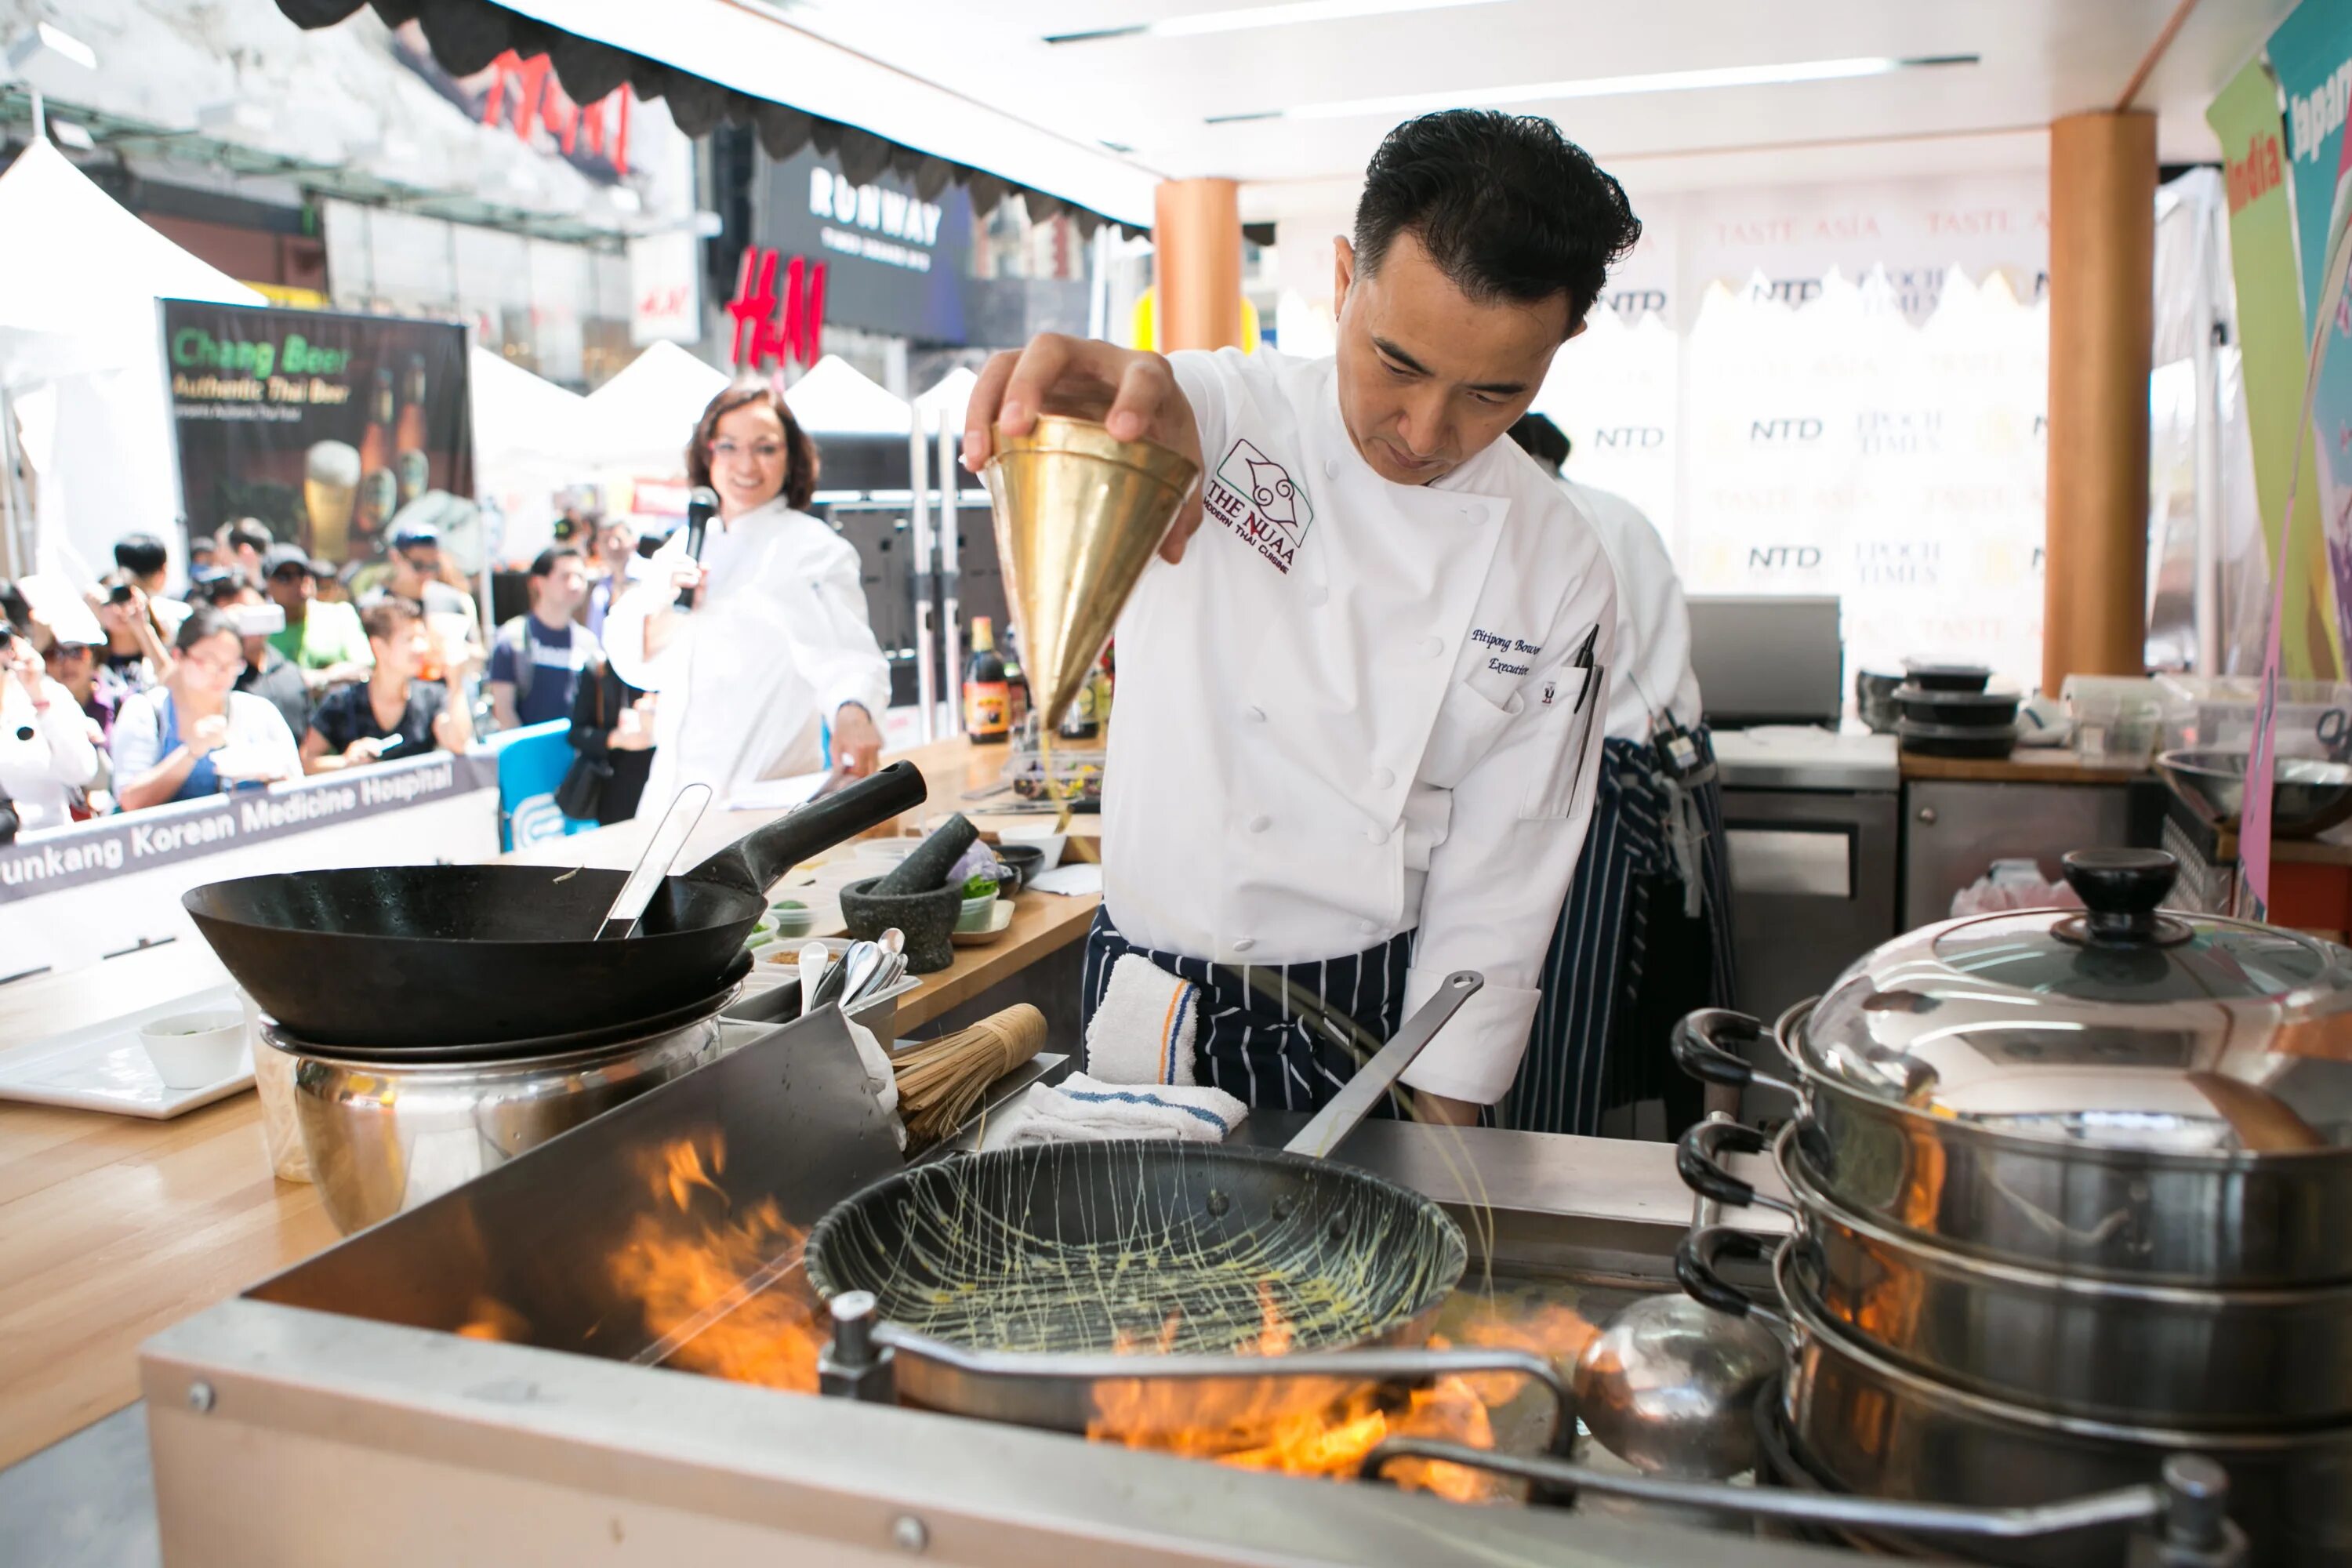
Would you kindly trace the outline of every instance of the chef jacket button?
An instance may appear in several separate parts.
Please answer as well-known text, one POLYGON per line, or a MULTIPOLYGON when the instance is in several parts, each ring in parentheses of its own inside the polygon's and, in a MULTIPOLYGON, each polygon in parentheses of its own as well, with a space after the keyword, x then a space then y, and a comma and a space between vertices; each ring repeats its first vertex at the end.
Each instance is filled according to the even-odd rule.
POLYGON ((1262 708, 1253 705, 1244 709, 1244 717, 1252 722, 1264 722, 1267 716, 1262 708))
POLYGON ((1233 950, 1236 952, 1246 952, 1252 950, 1255 945, 1255 938, 1242 937, 1235 940, 1232 944, 1233 950))
POLYGON ((1271 826, 1271 817, 1265 815, 1257 815, 1249 819, 1246 825, 1248 831, 1254 834, 1265 832, 1271 826))
POLYGON ((1375 770, 1372 778, 1377 788, 1385 789, 1392 786, 1397 777, 1392 770, 1382 766, 1375 770))
POLYGON ((1309 588, 1306 595, 1307 604, 1311 606, 1322 606, 1328 599, 1328 590, 1318 584, 1309 588))
POLYGON ((1433 636, 1423 639, 1420 645, 1421 650, 1424 656, 1433 658, 1443 654, 1445 645, 1442 638, 1433 636))
POLYGON ((1360 933, 1367 935, 1372 934, 1379 929, 1377 923, 1370 920, 1360 920, 1358 923, 1360 933))
POLYGON ((1326 478, 1337 478, 1340 466, 1339 459, 1335 458, 1330 458, 1326 459, 1323 465, 1323 471, 1326 478))
POLYGON ((1390 831, 1386 827, 1375 826, 1367 830, 1366 837, 1370 843, 1377 846, 1385 844, 1390 837, 1390 831))

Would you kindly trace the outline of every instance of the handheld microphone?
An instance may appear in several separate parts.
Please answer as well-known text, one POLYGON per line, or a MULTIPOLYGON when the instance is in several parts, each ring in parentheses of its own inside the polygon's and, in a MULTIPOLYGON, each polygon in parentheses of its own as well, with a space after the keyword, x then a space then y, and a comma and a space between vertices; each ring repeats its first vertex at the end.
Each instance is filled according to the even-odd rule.
MULTIPOLYGON (((719 508, 719 502, 715 491, 709 487, 698 487, 691 492, 687 514, 686 528, 688 554, 698 563, 703 549, 709 522, 719 508)), ((681 589, 677 599, 677 608, 691 608, 694 594, 692 589, 681 589)))

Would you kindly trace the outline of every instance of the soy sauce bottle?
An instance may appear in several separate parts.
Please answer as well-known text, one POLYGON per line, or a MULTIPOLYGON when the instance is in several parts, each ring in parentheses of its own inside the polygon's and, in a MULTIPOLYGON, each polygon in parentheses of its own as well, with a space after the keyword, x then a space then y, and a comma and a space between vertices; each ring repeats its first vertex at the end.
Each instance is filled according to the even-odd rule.
POLYGON ((989 617, 974 616, 971 623, 972 653, 966 667, 962 685, 964 727, 971 742, 984 744, 1003 744, 1008 741, 1011 729, 1011 702, 1009 683, 1003 660, 995 650, 992 624, 989 617))

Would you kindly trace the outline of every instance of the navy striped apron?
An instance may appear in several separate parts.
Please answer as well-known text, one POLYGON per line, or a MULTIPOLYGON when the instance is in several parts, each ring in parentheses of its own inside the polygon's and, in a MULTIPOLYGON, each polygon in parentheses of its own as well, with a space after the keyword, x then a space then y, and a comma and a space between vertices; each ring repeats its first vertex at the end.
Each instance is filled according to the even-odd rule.
POLYGON ((1199 988, 1201 1007, 1196 1033, 1196 1078, 1252 1105, 1302 1110, 1318 1110, 1366 1058, 1400 1028, 1413 932, 1403 932, 1377 947, 1351 956, 1283 965, 1231 966, 1181 954, 1143 949, 1127 942, 1099 908, 1087 936, 1083 964, 1082 1022, 1090 1026, 1118 958, 1133 952, 1199 988))
MULTIPOLYGON (((1684 919, 1682 881, 1670 838, 1671 794, 1667 775, 1650 745, 1606 738, 1591 824, 1546 961, 1537 1012, 1514 1088, 1496 1112, 1498 1125, 1526 1131, 1596 1135, 1604 1111, 1640 1100, 1664 1097, 1683 1082, 1671 1059, 1657 1001, 1643 994, 1654 927, 1673 936, 1675 970, 1690 976, 1664 1004, 1675 1016, 1699 1006, 1731 1006, 1734 994, 1728 882, 1718 786, 1712 775, 1690 792, 1698 815, 1702 902, 1696 921, 1684 919)), ((1693 737, 1707 764, 1714 759, 1704 728, 1693 737)))

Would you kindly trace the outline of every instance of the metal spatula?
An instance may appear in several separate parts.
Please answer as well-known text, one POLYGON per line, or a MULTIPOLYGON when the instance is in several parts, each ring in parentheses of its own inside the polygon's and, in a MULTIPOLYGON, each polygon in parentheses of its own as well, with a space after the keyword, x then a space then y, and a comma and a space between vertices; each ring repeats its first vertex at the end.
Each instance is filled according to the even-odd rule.
POLYGON ((635 935, 641 918, 708 805, 713 793, 709 785, 695 782, 680 788, 600 926, 596 941, 623 939, 635 935))

